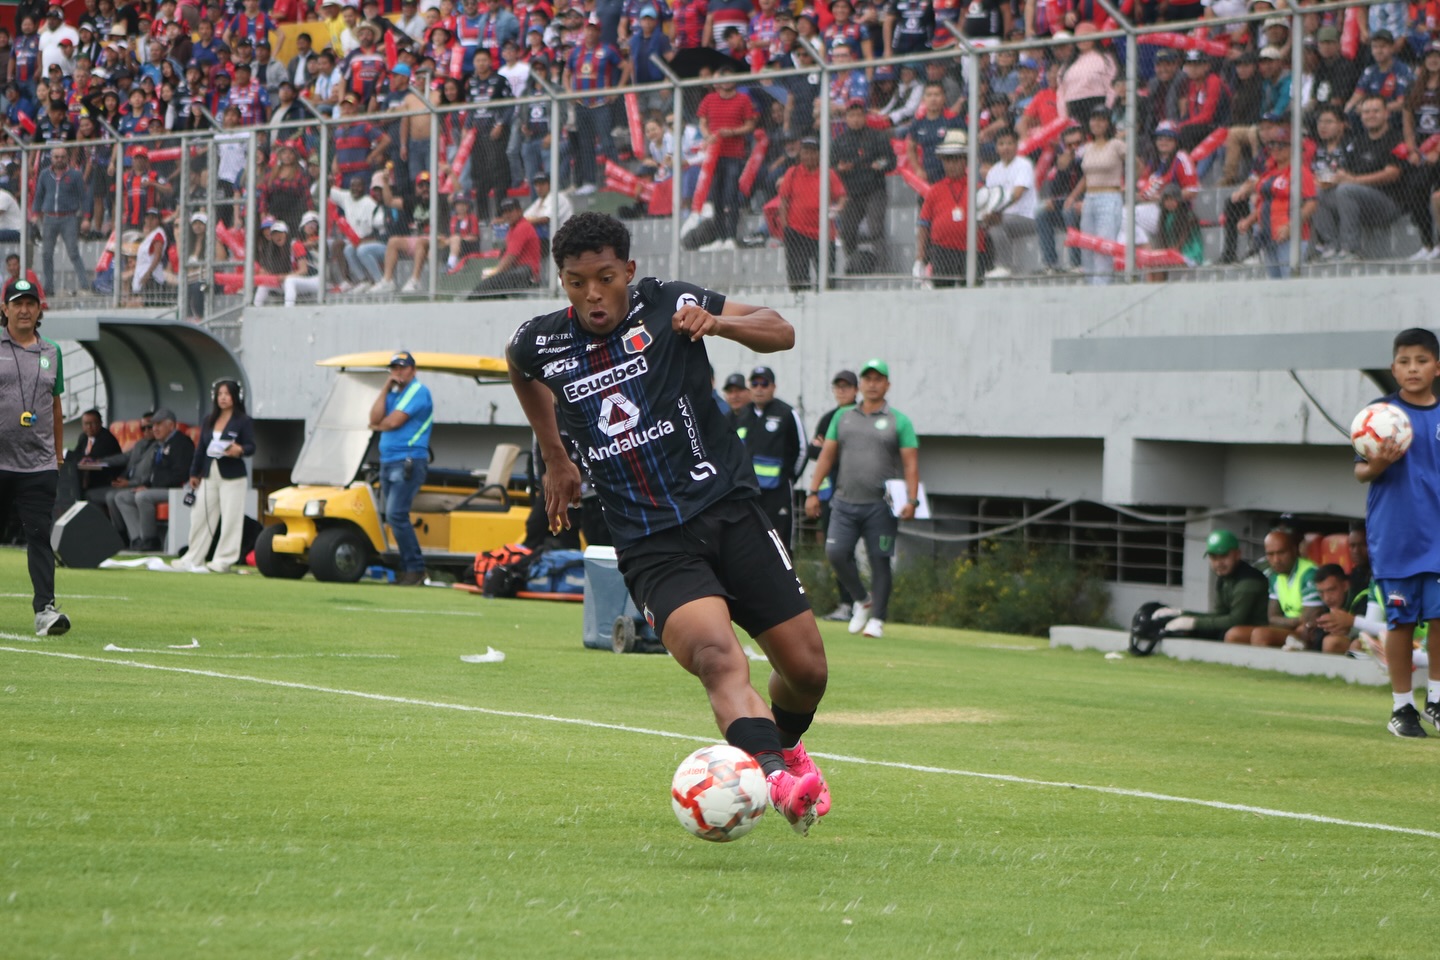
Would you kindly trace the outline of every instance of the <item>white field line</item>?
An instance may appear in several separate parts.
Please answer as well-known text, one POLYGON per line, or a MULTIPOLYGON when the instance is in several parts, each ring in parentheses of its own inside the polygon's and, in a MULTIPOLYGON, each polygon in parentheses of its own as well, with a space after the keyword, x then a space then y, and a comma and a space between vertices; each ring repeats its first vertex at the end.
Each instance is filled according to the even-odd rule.
MULTIPOLYGON (((95 595, 67 594, 59 599, 64 600, 78 599, 89 600, 113 600, 128 601, 132 598, 127 596, 109 595, 95 595)), ((32 599, 33 593, 0 593, 0 598, 32 599)))
MULTIPOLYGON (((35 655, 259 684, 268 686, 392 703, 510 718, 535 720, 703 743, 715 743, 714 738, 612 723, 411 698, 192 668, 165 666, 137 661, 97 657, 49 650, 0 646, 0 652, 35 655)), ((1189 805, 1277 818, 1440 839, 1440 832, 1380 823, 1350 820, 1322 815, 1178 796, 1133 789, 1027 778, 1011 775, 961 770, 816 752, 811 755, 822 759, 916 772, 981 779, 1022 785, 1081 790, 1107 795, 1189 805)))
POLYGON ((484 617, 488 615, 481 612, 449 611, 426 609, 411 609, 377 608, 358 606, 342 606, 337 609, 349 612, 408 615, 425 615, 471 617, 484 617))

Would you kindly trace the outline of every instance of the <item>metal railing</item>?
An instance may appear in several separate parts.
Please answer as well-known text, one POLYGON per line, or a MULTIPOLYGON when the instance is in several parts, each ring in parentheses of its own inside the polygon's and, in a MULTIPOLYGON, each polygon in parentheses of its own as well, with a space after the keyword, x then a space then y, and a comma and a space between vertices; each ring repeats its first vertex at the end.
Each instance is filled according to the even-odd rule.
MULTIPOLYGON (((263 159, 280 140, 296 142, 315 163, 309 207, 318 213, 319 236, 311 258, 320 279, 314 302, 353 301, 337 284, 348 268, 335 257, 355 245, 336 242, 330 194, 338 128, 362 120, 391 133, 420 117, 428 131, 428 191, 417 195, 393 147, 382 161, 359 170, 368 177, 381 171, 403 203, 417 205, 429 220, 407 241, 386 244, 381 277, 399 288, 398 262, 409 258, 419 289, 405 296, 423 299, 469 295, 440 268, 440 240, 449 230, 441 215, 464 192, 470 169, 458 156, 473 103, 423 104, 423 109, 338 118, 301 100, 311 119, 305 122, 219 130, 169 132, 66 144, 78 154, 109 149, 115 161, 114 222, 138 222, 122 183, 132 148, 173 151, 159 169, 176 187, 163 205, 174 212, 173 238, 179 266, 169 284, 136 294, 125 277, 132 259, 121 230, 117 231, 112 285, 106 294, 87 293, 74 305, 119 307, 135 303, 203 321, 233 316, 255 301, 257 288, 272 282, 257 271, 260 186, 268 174, 263 159), (205 249, 197 252, 189 225, 195 213, 206 214, 205 249), (423 274, 412 265, 422 254, 430 259, 423 274), (235 230, 243 231, 243 250, 235 251, 235 230), (229 246, 216 233, 223 223, 229 246)), ((685 192, 696 165, 685 161, 695 122, 685 94, 714 86, 714 77, 680 78, 661 60, 662 82, 613 89, 608 95, 667 93, 670 105, 671 166, 668 177, 643 191, 669 191, 669 209, 661 216, 630 210, 636 252, 657 270, 661 261, 671 274, 730 288, 819 289, 865 287, 914 288, 944 279, 980 285, 989 265, 981 250, 982 217, 975 215, 982 168, 993 160, 980 94, 987 61, 1004 50, 1024 54, 1072 42, 1048 37, 1000 44, 956 38, 955 48, 838 65, 818 57, 812 66, 735 75, 734 82, 780 91, 787 82, 815 83, 820 169, 830 169, 833 144, 844 126, 835 119, 831 90, 844 88, 847 75, 940 62, 962 87, 968 110, 963 123, 969 137, 964 194, 966 223, 963 275, 942 279, 902 269, 914 249, 917 208, 925 187, 923 170, 886 178, 885 224, 862 235, 852 226, 842 231, 841 244, 825 243, 801 282, 777 268, 784 241, 770 230, 762 207, 775 188, 764 166, 740 212, 744 236, 723 238, 698 251, 691 232, 702 204, 685 192), (753 243, 751 250, 725 240, 753 243)), ((1334 2, 1183 24, 1135 25, 1108 0, 1098 0, 1115 25, 1082 38, 1116 43, 1126 88, 1119 116, 1125 142, 1122 230, 1116 235, 1080 239, 1082 243, 1119 242, 1092 252, 1090 264, 1115 261, 1115 270, 1093 268, 1088 276, 1042 270, 1027 245, 1027 263, 1006 264, 1006 283, 1140 282, 1159 274, 1172 281, 1262 275, 1261 269, 1222 269, 1178 261, 1158 267, 1137 257, 1137 207, 1148 201, 1137 193, 1146 143, 1139 142, 1142 39, 1151 34, 1221 29, 1282 16, 1290 22, 1290 156, 1300 168, 1308 119, 1300 96, 1306 19, 1358 5, 1334 2)), ((540 93, 483 105, 490 110, 512 111, 512 123, 532 104, 547 104, 551 137, 545 157, 553 192, 574 185, 576 154, 592 149, 569 135, 580 100, 597 96, 595 91, 562 91, 539 79, 540 93)), ((1297 276, 1333 268, 1308 262, 1301 176, 1289 177, 1288 237, 1268 247, 1270 275, 1297 276)), ((20 162, 19 204, 29 211, 36 177, 44 175, 46 144, 0 145, 0 158, 20 162)), ((1210 178, 1201 224, 1213 248, 1218 210, 1228 199, 1210 178)), ((838 205, 824 176, 818 178, 818 210, 829 213, 838 205)), ((510 292, 520 296, 553 288, 553 265, 543 264, 537 287, 510 292)), ((36 235, 18 245, 23 270, 34 266, 36 235)), ((487 227, 478 247, 493 251, 499 244, 487 227)), ((571 194, 576 211, 598 202, 571 194)), ((1062 265, 1068 258, 1061 236, 1054 236, 1062 265)), ((599 162, 596 187, 604 188, 604 165, 599 162)), ((778 160, 781 150, 773 145, 766 159, 778 160)), ((374 264, 373 246, 359 264, 374 264)), ((53 306, 65 295, 49 290, 53 306)), ((393 298, 388 290, 369 299, 393 298)))

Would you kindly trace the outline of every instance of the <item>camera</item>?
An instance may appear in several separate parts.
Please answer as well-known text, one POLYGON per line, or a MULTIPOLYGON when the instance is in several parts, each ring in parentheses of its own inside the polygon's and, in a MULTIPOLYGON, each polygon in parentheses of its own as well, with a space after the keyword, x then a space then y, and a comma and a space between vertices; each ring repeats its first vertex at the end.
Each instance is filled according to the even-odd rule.
POLYGON ((183 502, 186 507, 193 507, 196 502, 196 494, 195 489, 191 488, 186 490, 183 498, 183 502))

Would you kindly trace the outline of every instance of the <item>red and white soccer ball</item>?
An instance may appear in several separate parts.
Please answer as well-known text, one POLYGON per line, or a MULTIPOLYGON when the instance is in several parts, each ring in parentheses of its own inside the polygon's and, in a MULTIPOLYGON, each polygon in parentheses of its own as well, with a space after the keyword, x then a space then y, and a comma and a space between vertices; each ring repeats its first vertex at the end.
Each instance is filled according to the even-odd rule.
POLYGON ((728 842, 744 836, 758 823, 769 802, 769 788, 762 768, 756 759, 734 746, 720 744, 700 748, 691 754, 679 765, 672 782, 672 807, 682 826, 699 838, 716 842, 728 842))
POLYGON ((1413 437, 1411 421, 1404 409, 1397 405, 1384 402, 1376 402, 1365 407, 1355 416, 1351 426, 1351 439, 1353 447, 1359 455, 1368 459, 1376 454, 1385 440, 1393 436, 1403 453, 1409 447, 1413 437))

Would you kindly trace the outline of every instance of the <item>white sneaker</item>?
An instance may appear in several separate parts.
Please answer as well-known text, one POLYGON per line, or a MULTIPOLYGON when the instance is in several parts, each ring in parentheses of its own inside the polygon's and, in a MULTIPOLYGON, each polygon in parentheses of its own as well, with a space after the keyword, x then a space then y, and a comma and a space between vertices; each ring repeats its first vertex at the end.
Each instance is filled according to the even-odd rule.
POLYGON ((36 636, 59 636, 65 634, 70 629, 71 625, 67 615, 57 610, 53 602, 35 615, 35 624, 36 636))
POLYGON ((595 185, 591 184, 584 184, 573 191, 573 196, 586 196, 593 195, 596 191, 595 185))
POLYGON ((1433 261, 1436 260, 1440 260, 1440 244, 1437 244, 1437 246, 1431 249, 1429 259, 1433 261))
POLYGON ((1286 652, 1299 652, 1307 650, 1304 643, 1294 636, 1287 636, 1281 649, 1286 652))
POLYGON ((405 283, 401 288, 400 293, 411 294, 420 292, 420 286, 418 282, 412 278, 405 283))
POLYGON ((996 266, 987 273, 985 275, 987 279, 1002 279, 1009 278, 1013 275, 1010 270, 1002 266, 996 266))
POLYGON ((863 632, 863 636, 870 638, 883 638, 883 621, 876 618, 871 618, 866 622, 863 632))
POLYGON ((1435 255, 1434 250, 1422 246, 1414 253, 1407 258, 1407 262, 1421 262, 1433 259, 1435 255))
POLYGON ((866 625, 873 605, 868 603, 855 602, 852 606, 852 615, 849 621, 848 632, 852 634, 859 634, 866 625))
POLYGON ((353 292, 355 285, 347 281, 341 281, 334 290, 340 294, 348 294, 353 292))
POLYGON ((851 618, 852 609, 850 604, 841 603, 833 610, 822 618, 826 621, 841 622, 846 622, 851 618))
POLYGON ((686 215, 681 227, 681 238, 685 237, 700 225, 702 218, 697 214, 692 211, 686 215))
POLYGON ((383 279, 371 286, 368 291, 369 295, 374 295, 392 293, 396 291, 396 287, 393 281, 383 279))
POLYGON ((349 290, 344 292, 353 295, 362 295, 369 291, 371 285, 367 282, 361 281, 350 286, 349 290))
POLYGON ((220 574, 224 574, 229 572, 231 568, 231 564, 224 564, 211 561, 206 564, 204 568, 214 573, 220 574))

